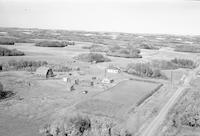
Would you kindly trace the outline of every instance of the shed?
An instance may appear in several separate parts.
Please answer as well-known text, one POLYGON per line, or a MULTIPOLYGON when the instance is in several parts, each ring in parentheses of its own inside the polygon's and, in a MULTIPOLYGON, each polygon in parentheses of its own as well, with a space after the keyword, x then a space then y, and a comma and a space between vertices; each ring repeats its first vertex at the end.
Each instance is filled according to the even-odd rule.
POLYGON ((53 71, 51 68, 42 66, 43 67, 39 67, 36 71, 36 75, 43 77, 50 78, 48 77, 53 77, 54 76, 53 71))

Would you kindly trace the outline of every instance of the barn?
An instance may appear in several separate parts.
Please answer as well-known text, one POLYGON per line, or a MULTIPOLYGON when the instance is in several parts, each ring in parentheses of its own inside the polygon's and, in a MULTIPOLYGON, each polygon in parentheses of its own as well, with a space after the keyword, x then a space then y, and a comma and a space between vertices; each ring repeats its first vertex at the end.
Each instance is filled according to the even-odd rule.
POLYGON ((50 78, 48 77, 53 77, 54 76, 53 71, 51 68, 42 66, 43 67, 39 67, 36 71, 36 75, 43 77, 50 78))

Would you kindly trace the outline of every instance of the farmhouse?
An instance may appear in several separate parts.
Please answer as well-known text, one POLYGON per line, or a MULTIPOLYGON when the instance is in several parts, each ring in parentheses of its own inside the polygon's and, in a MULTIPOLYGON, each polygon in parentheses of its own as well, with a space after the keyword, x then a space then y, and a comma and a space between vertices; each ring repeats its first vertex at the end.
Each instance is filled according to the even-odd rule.
POLYGON ((113 66, 109 66, 106 70, 107 73, 116 73, 114 74, 119 73, 120 73, 121 70, 118 68, 113 66))
POLYGON ((53 77, 54 76, 53 71, 51 68, 42 66, 43 67, 39 67, 36 71, 36 75, 43 77, 50 78, 48 77, 53 77))
POLYGON ((118 69, 107 69, 106 71, 109 73, 116 73, 114 74, 120 73, 120 70, 118 69))

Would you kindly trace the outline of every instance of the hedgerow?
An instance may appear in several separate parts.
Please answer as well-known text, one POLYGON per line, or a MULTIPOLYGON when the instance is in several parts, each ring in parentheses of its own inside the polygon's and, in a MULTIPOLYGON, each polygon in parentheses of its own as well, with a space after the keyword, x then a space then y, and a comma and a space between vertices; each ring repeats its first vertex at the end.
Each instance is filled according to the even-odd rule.
POLYGON ((1 47, 0 48, 0 56, 21 56, 25 55, 25 53, 21 51, 14 49, 9 49, 1 47))
POLYGON ((67 43, 64 41, 41 41, 43 42, 39 42, 35 44, 35 46, 46 47, 63 47, 67 46, 67 43))
POLYGON ((48 64, 47 61, 40 61, 24 60, 17 60, 19 61, 15 60, 11 60, 6 63, 3 63, 2 66, 3 66, 3 70, 26 70, 35 71, 38 67, 43 66, 48 64))
POLYGON ((75 115, 70 117, 68 116, 64 119, 60 121, 50 124, 47 125, 40 131, 42 135, 47 136, 61 136, 59 135, 68 136, 132 136, 132 135, 127 129, 120 126, 118 126, 116 122, 110 119, 102 117, 94 118, 95 117, 89 118, 88 116, 84 115, 75 115))
POLYGON ((148 63, 131 63, 127 65, 126 70, 127 73, 141 76, 145 77, 158 78, 164 78, 164 75, 162 75, 161 71, 158 69, 151 67, 152 66, 148 63))

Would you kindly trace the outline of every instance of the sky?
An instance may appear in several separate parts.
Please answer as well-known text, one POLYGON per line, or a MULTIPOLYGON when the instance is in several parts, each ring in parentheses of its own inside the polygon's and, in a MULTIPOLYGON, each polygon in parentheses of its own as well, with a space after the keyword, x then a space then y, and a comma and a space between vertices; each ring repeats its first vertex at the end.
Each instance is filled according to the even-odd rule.
POLYGON ((150 33, 169 34, 200 35, 200 1, 196 0, 0 0, 0 27, 12 27, 33 28, 56 29, 78 30, 93 31, 107 31, 135 33, 150 33))

